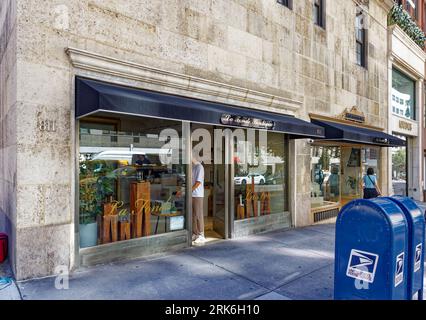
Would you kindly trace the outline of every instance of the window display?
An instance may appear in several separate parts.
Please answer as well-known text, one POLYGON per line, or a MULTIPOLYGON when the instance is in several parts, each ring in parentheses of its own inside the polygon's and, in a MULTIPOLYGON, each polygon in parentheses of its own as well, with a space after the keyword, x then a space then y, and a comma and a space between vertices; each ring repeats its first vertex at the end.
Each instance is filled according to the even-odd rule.
POLYGON ((311 148, 311 208, 315 210, 332 206, 342 206, 351 200, 363 197, 362 190, 362 178, 366 173, 368 168, 372 168, 378 179, 380 174, 380 147, 340 146, 331 146, 313 145, 311 148))
MULTIPOLYGON (((287 143, 283 134, 266 132, 266 145, 262 148, 259 136, 259 132, 256 132, 255 145, 248 143, 248 156, 243 158, 249 160, 243 163, 239 157, 234 158, 235 169, 234 182, 234 202, 236 206, 235 219, 238 220, 250 218, 256 218, 260 216, 272 214, 280 214, 288 211, 287 188, 286 177, 287 163, 287 153, 286 149, 287 143)), ((238 146, 235 144, 235 152, 238 153, 238 146)))
POLYGON ((340 147, 312 146, 311 149, 311 207, 316 208, 334 204, 340 202, 340 147))
POLYGON ((80 121, 80 155, 79 164, 80 190, 79 194, 80 204, 80 247, 86 247, 118 241, 142 237, 184 229, 186 170, 186 166, 182 164, 164 164, 162 157, 170 155, 170 150, 164 147, 165 142, 159 140, 159 135, 163 128, 170 128, 179 132, 183 129, 181 123, 163 120, 141 119, 135 120, 131 118, 121 117, 116 124, 107 125, 112 120, 108 119, 94 121, 80 121))

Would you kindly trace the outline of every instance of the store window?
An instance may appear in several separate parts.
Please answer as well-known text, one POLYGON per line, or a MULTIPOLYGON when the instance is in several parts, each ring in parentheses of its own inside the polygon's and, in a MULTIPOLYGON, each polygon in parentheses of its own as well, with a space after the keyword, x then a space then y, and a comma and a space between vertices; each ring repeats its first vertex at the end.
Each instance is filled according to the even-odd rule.
POLYGON ((361 148, 362 169, 362 176, 366 175, 369 168, 372 168, 379 184, 381 183, 380 178, 380 158, 381 160, 380 151, 381 149, 378 147, 369 147, 365 148, 361 148))
POLYGON ((311 208, 316 209, 328 206, 343 205, 352 200, 363 197, 362 184, 362 179, 369 167, 373 169, 378 179, 380 178, 380 148, 376 147, 338 146, 329 146, 313 145, 311 148, 311 208))
MULTIPOLYGON (((288 168, 287 159, 287 142, 284 134, 269 132, 265 134, 267 143, 263 146, 259 131, 251 130, 255 135, 255 143, 247 142, 247 153, 244 162, 238 154, 239 148, 238 143, 235 143, 234 158, 234 187, 235 219, 238 220, 252 218, 257 218, 261 216, 273 214, 282 214, 288 211, 288 205, 287 172, 288 168)), ((247 136, 248 131, 244 130, 247 136)))
POLYGON ((392 107, 393 113, 405 118, 415 120, 415 106, 416 102, 415 87, 416 82, 398 70, 394 68, 392 72, 392 96, 395 96, 395 99, 392 99, 392 107))
POLYGON ((341 186, 340 167, 341 151, 340 147, 316 146, 311 146, 311 207, 314 209, 325 206, 339 203, 341 195, 341 186))
MULTIPOLYGON (((392 159, 392 182, 393 194, 398 195, 407 196, 407 147, 396 147, 391 149, 392 159)), ((399 136, 397 137, 406 141, 408 139, 404 136, 399 136)))
MULTIPOLYGON (((116 119, 108 118, 88 118, 80 120, 79 186, 80 247, 87 247, 181 230, 185 228, 185 206, 186 166, 180 162, 170 161, 176 151, 164 146, 173 138, 181 144, 182 122, 154 119, 121 117, 116 119), (164 133, 164 128, 178 133, 178 137, 164 133)), ((183 159, 180 154, 175 158, 183 159)))

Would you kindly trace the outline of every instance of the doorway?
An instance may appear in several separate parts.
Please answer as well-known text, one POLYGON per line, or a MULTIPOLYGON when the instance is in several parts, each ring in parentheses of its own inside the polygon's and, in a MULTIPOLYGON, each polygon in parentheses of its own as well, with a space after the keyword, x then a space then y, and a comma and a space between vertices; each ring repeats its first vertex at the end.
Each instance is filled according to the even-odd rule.
POLYGON ((392 159, 392 184, 393 194, 396 195, 408 196, 408 168, 407 164, 409 163, 409 159, 408 148, 409 140, 406 136, 397 136, 407 142, 407 146, 401 147, 395 147, 391 149, 392 159))
POLYGON ((204 171, 204 191, 203 206, 204 234, 206 239, 206 243, 209 243, 224 239, 228 239, 230 234, 230 222, 229 218, 231 214, 230 210, 231 206, 231 186, 230 181, 232 181, 232 164, 225 164, 225 157, 230 152, 232 152, 231 147, 226 144, 227 139, 223 137, 214 143, 215 126, 204 125, 200 124, 192 124, 191 129, 193 139, 192 144, 193 148, 200 143, 205 143, 204 146, 210 147, 210 153, 205 154, 205 148, 199 153, 204 171), (203 139, 210 139, 207 143, 203 139))

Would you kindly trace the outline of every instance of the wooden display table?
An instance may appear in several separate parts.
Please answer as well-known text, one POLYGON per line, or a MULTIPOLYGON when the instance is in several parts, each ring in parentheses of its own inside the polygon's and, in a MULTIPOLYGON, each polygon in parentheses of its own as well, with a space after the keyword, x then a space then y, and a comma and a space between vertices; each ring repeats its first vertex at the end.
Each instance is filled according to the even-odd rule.
POLYGON ((132 182, 130 185, 130 208, 132 213, 131 218, 131 230, 132 238, 138 238, 144 236, 149 236, 151 232, 151 223, 150 219, 151 215, 150 190, 150 182, 132 182))

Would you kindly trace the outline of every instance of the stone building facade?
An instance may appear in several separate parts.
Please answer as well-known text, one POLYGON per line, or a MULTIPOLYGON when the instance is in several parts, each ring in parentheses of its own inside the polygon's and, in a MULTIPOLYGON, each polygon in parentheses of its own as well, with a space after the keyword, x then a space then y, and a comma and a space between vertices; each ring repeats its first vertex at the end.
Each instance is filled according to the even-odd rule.
MULTIPOLYGON (((10 237, 10 258, 17 280, 52 275, 59 264, 74 268, 80 264, 78 241, 78 204, 76 200, 78 177, 77 122, 75 118, 75 77, 80 76, 123 85, 245 107, 262 109, 290 115, 309 121, 311 114, 333 117, 354 106, 365 116, 365 124, 388 131, 388 43, 387 16, 393 1, 324 1, 324 27, 316 25, 313 20, 313 0, 292 0, 290 8, 274 0, 172 0, 168 1, 70 0, 5 0, 0 3, 1 131, 0 158, 0 231, 6 230, 10 237), (355 19, 359 5, 368 22, 368 65, 364 67, 356 64, 355 19), (194 79, 198 89, 185 90, 185 86, 178 85, 179 81, 190 83, 194 79), (220 90, 251 93, 254 98, 250 101, 245 94, 219 94, 220 90), (212 86, 214 90, 200 90, 204 86, 212 86)), ((303 139, 289 141, 289 208, 294 228, 314 223, 311 211, 311 140, 303 139)), ((383 193, 388 193, 388 148, 380 148, 380 182, 383 193)))

